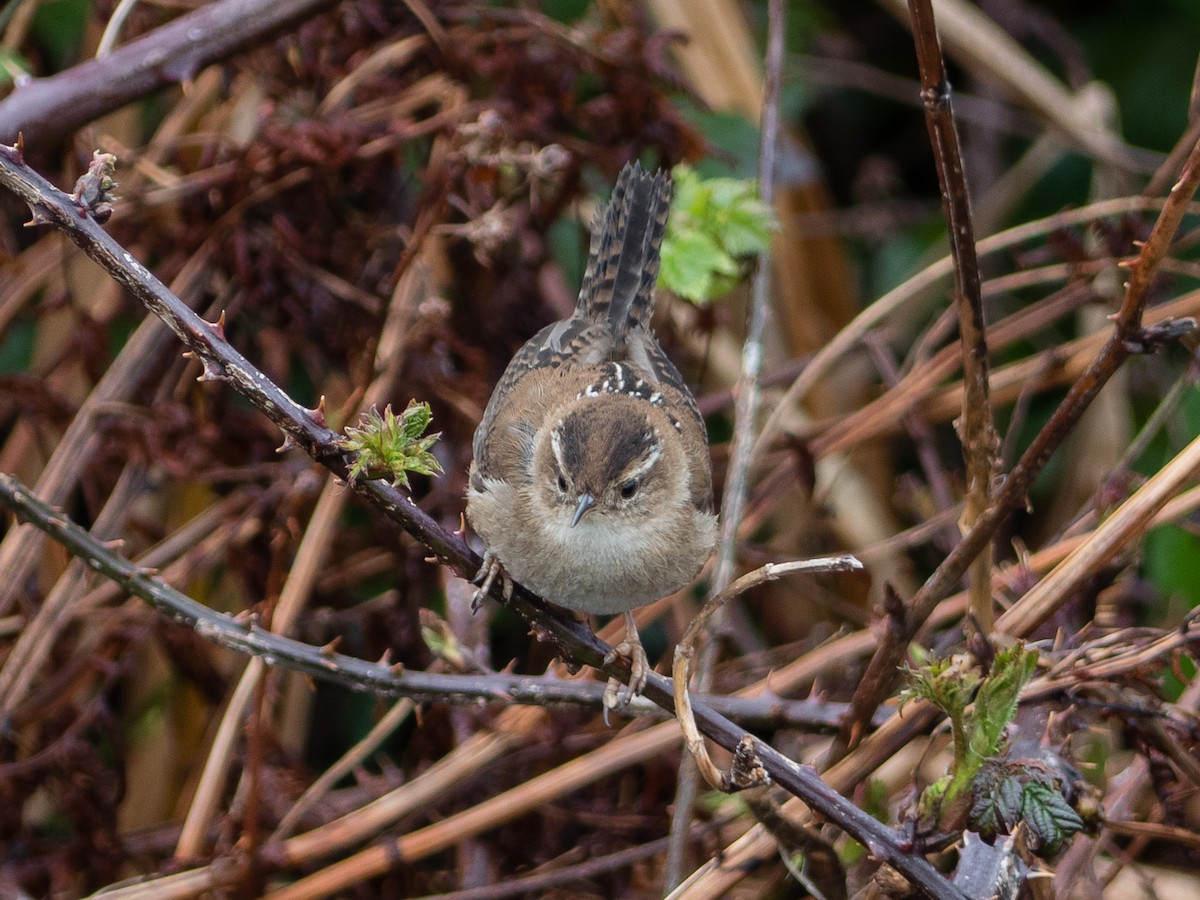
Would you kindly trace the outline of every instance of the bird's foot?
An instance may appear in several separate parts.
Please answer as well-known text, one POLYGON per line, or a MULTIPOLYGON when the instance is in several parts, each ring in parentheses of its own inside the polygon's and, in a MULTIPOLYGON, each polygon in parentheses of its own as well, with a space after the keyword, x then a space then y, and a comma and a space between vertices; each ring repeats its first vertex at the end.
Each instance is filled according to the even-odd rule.
POLYGON ((604 660, 605 665, 613 662, 619 657, 625 657, 630 661, 631 672, 627 688, 619 679, 610 677, 603 696, 603 703, 606 724, 608 711, 623 708, 644 689, 651 668, 640 638, 631 612, 625 612, 624 616, 625 622, 625 635, 623 640, 609 651, 604 660))
POLYGON ((472 598, 471 605, 472 614, 476 613, 489 593, 496 578, 501 577, 503 586, 502 593, 505 602, 510 601, 513 593, 513 581, 504 568, 499 558, 488 549, 484 554, 482 565, 472 581, 479 585, 472 598))

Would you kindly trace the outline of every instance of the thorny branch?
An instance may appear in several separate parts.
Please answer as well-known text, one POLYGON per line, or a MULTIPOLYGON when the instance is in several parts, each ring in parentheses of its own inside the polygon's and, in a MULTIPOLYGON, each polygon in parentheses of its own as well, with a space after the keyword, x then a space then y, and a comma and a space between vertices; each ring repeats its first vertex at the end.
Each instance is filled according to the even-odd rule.
MULTIPOLYGON (((989 503, 998 446, 989 395, 989 371, 986 329, 968 183, 965 174, 949 86, 936 26, 931 0, 908 0, 928 128, 935 157, 955 270, 954 300, 957 308, 964 387, 960 431, 967 472, 967 493, 960 526, 968 531, 989 503)), ((976 626, 983 635, 990 635, 993 623, 991 583, 992 551, 988 541, 970 567, 971 608, 976 626)))
MULTIPOLYGON (((370 663, 262 629, 253 618, 218 613, 176 590, 149 571, 114 552, 104 542, 37 499, 29 489, 12 476, 0 472, 0 503, 9 508, 20 521, 33 524, 133 596, 143 599, 164 614, 216 644, 241 653, 258 656, 306 675, 384 696, 405 697, 416 701, 471 704, 490 703, 600 707, 604 684, 506 673, 443 674, 409 670, 383 661, 370 663)), ((815 700, 789 700, 777 697, 743 698, 712 695, 703 700, 717 712, 752 728, 798 727, 822 730, 834 730, 846 704, 815 700)), ((620 711, 630 714, 663 716, 662 708, 639 698, 620 711)), ((882 710, 875 716, 878 723, 886 715, 882 710)))
MULTIPOLYGON (((34 224, 50 224, 62 231, 173 330, 204 366, 203 379, 226 381, 283 430, 294 443, 343 479, 348 478, 348 464, 335 433, 324 425, 321 411, 301 408, 225 340, 222 323, 209 324, 185 305, 102 229, 84 210, 25 164, 19 147, 0 146, 0 182, 32 207, 34 224)), ((751 740, 756 756, 773 781, 803 799, 810 807, 867 846, 874 855, 890 863, 931 898, 961 898, 961 894, 922 856, 912 850, 896 831, 875 819, 827 786, 810 766, 800 766, 766 744, 756 740, 704 704, 695 703, 696 720, 704 734, 731 751, 751 740)), ((406 496, 382 481, 350 481, 353 489, 433 551, 439 560, 466 578, 478 569, 479 558, 459 536, 445 531, 406 496)), ((603 664, 608 648, 581 625, 576 624, 518 585, 511 605, 541 633, 553 640, 565 657, 594 667, 607 675, 628 678, 628 664, 603 664)), ((643 695, 667 709, 673 709, 670 685, 665 679, 652 673, 643 695)), ((328 669, 316 649, 315 669, 328 669)), ((256 643, 250 631, 243 639, 247 650, 256 643)))
MULTIPOLYGON (((959 430, 967 472, 967 491, 959 528, 969 532, 990 505, 998 444, 989 395, 988 347, 981 289, 979 265, 970 206, 969 188, 965 175, 947 75, 930 0, 908 0, 928 130, 934 153, 949 237, 955 280, 954 301, 957 309, 964 390, 959 430)), ((983 541, 969 560, 971 611, 977 630, 986 637, 993 629, 991 578, 993 557, 990 539, 983 541)), ((892 690, 897 660, 891 641, 880 646, 879 655, 887 660, 886 666, 870 666, 855 696, 884 696, 892 690)), ((845 722, 836 746, 839 752, 856 742, 864 725, 852 716, 845 722)), ((868 709, 866 698, 860 709, 868 709)))

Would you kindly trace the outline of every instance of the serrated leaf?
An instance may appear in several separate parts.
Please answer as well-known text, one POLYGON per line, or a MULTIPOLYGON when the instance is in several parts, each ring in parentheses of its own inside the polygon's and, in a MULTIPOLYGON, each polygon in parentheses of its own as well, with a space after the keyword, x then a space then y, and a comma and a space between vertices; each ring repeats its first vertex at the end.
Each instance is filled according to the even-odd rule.
POLYGON ((1009 834, 1021 819, 1023 807, 1023 787, 1019 779, 1010 775, 1005 775, 1000 781, 997 787, 995 803, 998 821, 1002 829, 1002 833, 1009 834))
POLYGON ((738 259, 756 254, 766 249, 774 222, 769 210, 758 200, 753 182, 734 178, 701 179, 690 167, 680 165, 674 169, 675 190, 672 212, 663 246, 660 282, 675 293, 696 303, 705 303, 733 289, 744 273, 738 259))
POLYGON ((432 419, 432 414, 428 404, 411 401, 409 405, 404 411, 402 417, 404 437, 411 441, 420 437, 426 430, 432 419))
POLYGON ((723 224, 721 231, 721 242, 729 253, 735 256, 750 256, 765 251, 769 246, 772 219, 769 212, 762 204, 749 199, 742 205, 731 209, 723 224))
POLYGON ((985 765, 972 786, 973 800, 968 820, 968 826, 987 839, 999 834, 1010 834, 1021 818, 1023 805, 1023 787, 1019 779, 1008 773, 999 765, 985 765))
POLYGON ((358 425, 346 428, 346 437, 340 442, 342 447, 356 454, 350 465, 349 478, 390 479, 391 484, 409 488, 408 473, 435 475, 442 472, 440 464, 429 451, 440 437, 440 433, 421 436, 433 418, 428 404, 413 400, 398 418, 389 404, 382 415, 373 406, 363 414, 358 425))
POLYGON ((1004 732, 1015 716, 1020 693, 1036 668, 1037 652, 1025 650, 1023 646, 1017 645, 997 652, 989 675, 983 680, 975 697, 969 749, 981 760, 996 755, 1004 732))
POLYGON ((960 717, 970 702, 980 681, 978 672, 968 667, 960 657, 931 660, 925 665, 914 668, 906 667, 905 671, 909 679, 908 689, 913 695, 934 703, 954 720, 960 717))
POLYGON ((1053 853, 1064 840, 1083 829, 1083 821, 1058 790, 1038 782, 1024 785, 1022 805, 1022 815, 1038 848, 1044 848, 1046 852, 1053 853))
POLYGON ((440 465, 433 458, 425 459, 414 457, 410 457, 405 461, 404 470, 420 474, 429 475, 438 474, 441 470, 440 465))
POLYGON ((420 450, 427 450, 433 446, 440 438, 440 433, 436 433, 419 438, 412 446, 420 450))

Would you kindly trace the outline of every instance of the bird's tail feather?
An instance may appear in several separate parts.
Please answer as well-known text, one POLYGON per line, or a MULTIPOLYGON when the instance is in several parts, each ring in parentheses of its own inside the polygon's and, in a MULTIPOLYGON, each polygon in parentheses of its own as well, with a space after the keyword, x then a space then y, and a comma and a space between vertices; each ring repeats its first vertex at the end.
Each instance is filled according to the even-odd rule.
POLYGON ((594 321, 607 320, 614 336, 620 338, 629 328, 648 324, 652 310, 653 294, 659 270, 661 245, 669 211, 673 185, 667 173, 659 171, 652 175, 635 162, 624 167, 615 186, 610 203, 594 228, 589 257, 576 310, 594 321))

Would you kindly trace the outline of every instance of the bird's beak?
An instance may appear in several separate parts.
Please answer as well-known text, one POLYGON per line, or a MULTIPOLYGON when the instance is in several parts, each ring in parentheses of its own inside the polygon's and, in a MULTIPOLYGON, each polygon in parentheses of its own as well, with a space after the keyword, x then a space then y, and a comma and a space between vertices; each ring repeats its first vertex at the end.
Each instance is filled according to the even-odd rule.
POLYGON ((595 498, 589 493, 585 493, 580 496, 578 505, 571 523, 571 527, 575 527, 583 517, 595 504, 595 498))

